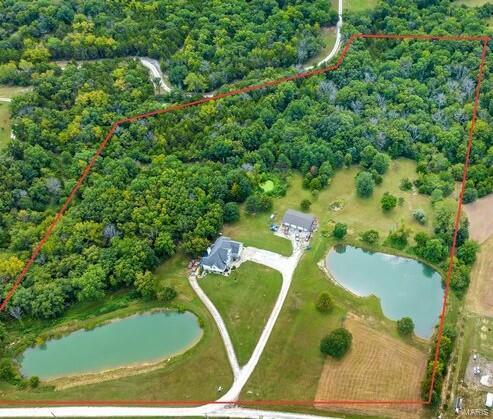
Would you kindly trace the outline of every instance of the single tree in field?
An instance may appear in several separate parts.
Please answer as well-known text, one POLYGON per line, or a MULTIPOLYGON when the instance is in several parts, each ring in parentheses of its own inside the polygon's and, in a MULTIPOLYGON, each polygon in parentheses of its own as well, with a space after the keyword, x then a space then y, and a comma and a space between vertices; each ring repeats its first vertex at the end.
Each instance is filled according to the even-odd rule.
POLYGON ((413 334, 414 330, 414 323, 410 317, 403 317, 403 318, 397 321, 397 327, 398 333, 402 336, 410 336, 413 334))
POLYGON ((332 311, 334 306, 334 305, 330 296, 328 293, 321 293, 318 298, 316 305, 317 310, 322 313, 328 313, 332 311))
POLYGON ((225 204, 224 209, 223 216, 224 222, 228 223, 232 223, 238 221, 240 217, 240 212, 239 205, 235 202, 229 202, 225 204))
POLYGON ((358 174, 356 178, 356 187, 358 196, 365 198, 370 197, 373 193, 374 188, 375 186, 375 182, 372 176, 369 172, 364 171, 358 174))
POLYGON ((310 208, 311 204, 312 204, 310 200, 306 199, 304 199, 303 201, 302 199, 300 206, 303 211, 308 211, 310 208))
POLYGON ((320 351, 324 354, 328 355, 334 358, 339 359, 343 357, 347 353, 351 346, 352 340, 352 335, 347 329, 343 328, 339 328, 334 330, 328 335, 321 340, 320 347, 320 351))
POLYGON ((381 206, 383 210, 387 212, 396 207, 397 203, 397 198, 393 195, 387 192, 385 192, 381 199, 381 206))
POLYGON ((347 233, 347 225, 343 223, 336 223, 334 227, 333 234, 334 237, 338 239, 340 239, 344 238, 347 233))

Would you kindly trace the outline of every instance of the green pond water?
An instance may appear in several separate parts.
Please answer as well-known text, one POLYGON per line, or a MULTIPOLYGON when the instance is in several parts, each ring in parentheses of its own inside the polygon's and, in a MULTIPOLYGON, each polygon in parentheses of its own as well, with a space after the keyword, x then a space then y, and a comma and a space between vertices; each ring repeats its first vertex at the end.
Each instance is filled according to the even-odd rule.
POLYGON ((438 321, 443 301, 444 291, 442 287, 440 274, 425 264, 412 259, 381 253, 371 252, 351 246, 338 246, 329 252, 326 258, 326 265, 333 278, 347 289, 359 296, 365 296, 374 295, 380 299, 382 310, 387 317, 395 321, 406 316, 412 318, 415 325, 415 335, 424 338, 428 338, 432 335, 434 328, 438 321))
POLYGON ((96 372, 146 362, 157 362, 186 349, 199 339, 202 333, 197 317, 189 312, 180 313, 176 312, 150 312, 117 320, 103 325, 89 331, 81 330, 72 333, 61 338, 47 341, 45 345, 27 349, 21 357, 21 371, 24 376, 37 376, 45 380, 65 376, 96 372))

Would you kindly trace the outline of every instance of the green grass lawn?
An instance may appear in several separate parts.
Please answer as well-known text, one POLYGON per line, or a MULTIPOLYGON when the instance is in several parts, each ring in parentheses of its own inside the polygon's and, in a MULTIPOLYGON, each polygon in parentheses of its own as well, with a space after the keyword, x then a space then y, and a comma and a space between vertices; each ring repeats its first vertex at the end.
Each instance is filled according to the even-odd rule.
POLYGON ((249 359, 257 343, 263 328, 271 312, 280 290, 283 278, 279 272, 264 266, 251 262, 245 262, 238 269, 233 271, 230 276, 226 277, 219 275, 209 274, 204 278, 200 280, 200 285, 213 302, 223 318, 232 340, 240 365, 244 365, 249 359))
MULTIPOLYGON (((168 286, 172 286, 180 293, 173 305, 180 308, 194 312, 202 321, 204 333, 202 338, 197 345, 182 355, 175 357, 162 368, 144 374, 56 391, 47 386, 43 386, 35 390, 19 390, 11 386, 0 385, 1 398, 15 400, 112 400, 120 399, 153 400, 212 400, 221 395, 217 391, 218 386, 228 389, 232 383, 232 375, 223 344, 214 322, 206 309, 188 284, 186 275, 187 259, 180 254, 160 266, 156 273, 156 282, 168 286)), ((128 291, 121 291, 108 297, 103 301, 76 306, 68 311, 64 317, 53 322, 24 321, 24 328, 17 328, 16 332, 19 336, 27 334, 35 336, 53 333, 53 328, 66 330, 88 326, 102 320, 117 317, 122 317, 130 313, 160 306, 158 301, 131 300, 126 303, 128 291), (105 308, 118 307, 122 307, 104 314, 105 308)))
POLYGON ((267 193, 272 191, 274 188, 274 183, 272 180, 268 180, 264 182, 259 186, 263 189, 263 191, 267 193))

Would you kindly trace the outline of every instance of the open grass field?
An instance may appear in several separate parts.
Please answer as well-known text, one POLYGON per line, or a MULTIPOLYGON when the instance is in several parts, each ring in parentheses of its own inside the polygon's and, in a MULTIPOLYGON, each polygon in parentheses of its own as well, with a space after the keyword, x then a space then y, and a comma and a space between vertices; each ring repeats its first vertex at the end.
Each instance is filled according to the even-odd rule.
MULTIPOLYGON (((161 368, 143 374, 56 391, 44 385, 35 390, 19 390, 10 386, 0 385, 0 399, 25 400, 114 400, 118 399, 155 400, 212 400, 218 398, 217 387, 221 386, 225 389, 229 388, 232 382, 232 375, 223 344, 214 322, 207 311, 188 284, 186 274, 187 258, 177 255, 162 265, 156 272, 156 280, 177 289, 179 295, 174 303, 178 307, 192 311, 202 319, 204 334, 200 342, 186 353, 170 360, 161 368)), ((138 299, 125 303, 127 291, 123 291, 99 302, 76 306, 61 319, 56 321, 57 330, 84 327, 109 318, 122 317, 130 313, 160 306, 158 301, 149 302, 138 299), (111 307, 123 307, 112 311, 111 307)), ((18 333, 24 335, 29 333, 35 336, 43 332, 48 334, 52 332, 47 322, 43 323, 44 327, 38 322, 25 322, 24 328, 19 328, 18 333)))
MULTIPOLYGON (((344 325, 353 335, 353 341, 351 351, 341 360, 337 360, 327 357, 318 385, 316 396, 316 400, 370 400, 376 398, 390 400, 420 400, 420 387, 424 374, 427 357, 427 353, 405 343, 401 340, 381 333, 368 326, 363 319, 349 316, 344 325)), ((341 407, 342 411, 377 414, 394 418, 419 416, 419 411, 414 407, 409 408, 382 406, 354 406, 350 407, 341 407)))
POLYGON ((470 223, 469 229, 471 238, 475 240, 480 244, 486 241, 489 237, 493 236, 493 194, 490 194, 469 204, 465 204, 463 207, 466 213, 470 223))
POLYGON ((467 309, 475 313, 487 316, 493 316, 493 289, 492 285, 493 271, 493 237, 492 237, 481 245, 480 251, 477 256, 477 260, 471 272, 471 281, 467 296, 466 305, 467 309))
POLYGON ((232 340, 240 365, 245 364, 249 359, 271 312, 280 290, 282 282, 282 277, 280 273, 267 267, 249 261, 242 264, 238 269, 233 271, 230 276, 226 277, 219 275, 209 274, 198 282, 215 305, 223 318, 232 340))

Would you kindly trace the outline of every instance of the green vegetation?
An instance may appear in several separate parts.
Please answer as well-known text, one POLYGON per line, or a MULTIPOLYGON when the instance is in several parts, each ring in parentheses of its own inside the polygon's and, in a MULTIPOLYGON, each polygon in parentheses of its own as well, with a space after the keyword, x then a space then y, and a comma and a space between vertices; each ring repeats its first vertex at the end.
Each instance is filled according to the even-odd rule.
POLYGON ((367 172, 362 172, 357 175, 356 180, 356 189, 360 197, 364 198, 368 198, 373 194, 375 183, 371 174, 367 172))
POLYGON ((282 282, 282 277, 280 273, 269 268, 250 262, 245 262, 227 277, 211 274, 200 280, 200 285, 215 305, 223 318, 230 334, 240 365, 245 364, 249 359, 256 345, 267 320, 271 312, 280 290, 282 282))
POLYGON ((337 239, 342 239, 346 236, 347 232, 347 225, 343 223, 339 223, 339 222, 335 224, 333 231, 333 236, 337 239))
POLYGON ((10 118, 9 103, 0 103, 0 150, 4 149, 7 145, 10 139, 10 118))
POLYGON ((0 59, 0 82, 27 83, 33 70, 45 68, 48 60, 76 59, 81 60, 142 55, 159 59, 171 82, 190 91, 201 91, 213 89, 227 82, 246 76, 250 71, 268 67, 283 67, 302 63, 319 51, 323 44, 319 34, 319 27, 335 23, 336 14, 325 0, 273 2, 236 0, 227 3, 210 0, 185 2, 181 0, 137 2, 122 5, 120 1, 112 0, 104 3, 64 0, 40 3, 23 0, 2 4, 2 55, 0 59))
POLYGON ((260 186, 265 193, 268 193, 273 191, 275 186, 274 182, 271 180, 267 180, 260 185, 260 186))
POLYGON ((412 335, 414 331, 414 323, 410 317, 403 317, 403 318, 397 321, 397 329, 400 335, 406 337, 408 337, 412 335))
MULTIPOLYGON (((382 197, 380 202, 383 211, 389 211, 396 207, 397 205, 397 197, 387 192, 385 192, 382 197)), ((414 212, 413 215, 414 217, 414 212)))
POLYGON ((333 310, 334 306, 334 304, 329 294, 327 293, 321 293, 318 298, 316 305, 317 310, 321 312, 322 313, 329 313, 333 310))
POLYGON ((339 328, 334 330, 329 334, 321 340, 320 346, 320 350, 323 354, 328 355, 334 358, 339 359, 343 357, 349 350, 351 346, 352 339, 352 335, 347 329, 343 328, 339 328))

